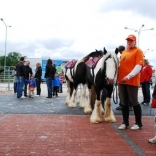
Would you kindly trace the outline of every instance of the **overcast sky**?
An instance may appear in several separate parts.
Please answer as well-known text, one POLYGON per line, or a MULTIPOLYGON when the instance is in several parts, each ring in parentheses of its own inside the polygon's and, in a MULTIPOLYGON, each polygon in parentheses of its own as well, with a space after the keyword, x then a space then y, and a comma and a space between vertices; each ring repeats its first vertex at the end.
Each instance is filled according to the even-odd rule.
MULTIPOLYGON (((153 66, 156 66, 156 15, 156 4, 155 0, 80 0, 0 0, 0 18, 2 18, 8 26, 13 26, 7 28, 7 47, 6 52, 20 52, 23 56, 27 56, 28 58, 49 57, 52 59, 77 59, 97 49, 102 51, 104 46, 108 50, 112 51, 121 44, 126 46, 126 42, 125 38, 130 34, 134 34, 138 37, 138 33, 132 30, 123 29, 124 27, 139 30, 144 23, 144 27, 140 30, 144 30, 154 28, 154 30, 141 31, 139 39, 139 47, 146 53, 146 57, 153 66)), ((5 35, 6 31, 5 26, 1 20, 0 23, 0 56, 5 55, 5 35)))

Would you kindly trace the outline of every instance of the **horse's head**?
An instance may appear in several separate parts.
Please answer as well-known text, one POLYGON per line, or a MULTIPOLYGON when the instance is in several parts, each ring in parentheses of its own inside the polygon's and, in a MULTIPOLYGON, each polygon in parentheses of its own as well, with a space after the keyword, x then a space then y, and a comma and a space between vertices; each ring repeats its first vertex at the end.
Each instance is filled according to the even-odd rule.
POLYGON ((104 59, 104 67, 103 65, 106 81, 107 84, 113 84, 117 77, 118 69, 119 61, 117 56, 118 52, 118 48, 115 49, 115 52, 107 52, 107 51, 104 47, 104 57, 103 55, 104 59))

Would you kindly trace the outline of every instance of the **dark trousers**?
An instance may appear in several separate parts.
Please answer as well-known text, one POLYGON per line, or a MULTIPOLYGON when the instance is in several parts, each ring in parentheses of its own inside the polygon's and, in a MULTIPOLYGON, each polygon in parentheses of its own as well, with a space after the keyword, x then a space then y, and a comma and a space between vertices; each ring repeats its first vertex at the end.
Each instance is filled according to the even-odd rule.
POLYGON ((41 79, 36 79, 36 87, 37 95, 40 95, 41 93, 41 86, 40 88, 41 83, 41 79))
POLYGON ((142 112, 141 107, 138 101, 138 88, 137 86, 133 86, 124 84, 120 84, 118 85, 119 89, 120 95, 122 105, 122 109, 123 123, 127 126, 129 126, 129 101, 130 101, 133 107, 134 111, 135 119, 135 123, 140 127, 142 127, 142 122, 141 120, 142 116, 142 112))
POLYGON ((150 103, 151 96, 150 95, 150 83, 148 82, 143 82, 141 86, 142 88, 143 97, 143 101, 146 103, 150 103))
POLYGON ((58 94, 59 86, 53 86, 53 97, 54 95, 58 96, 58 94))
POLYGON ((25 80, 24 83, 24 96, 27 96, 27 80, 25 80))
POLYGON ((17 93, 17 82, 14 82, 14 93, 17 93))

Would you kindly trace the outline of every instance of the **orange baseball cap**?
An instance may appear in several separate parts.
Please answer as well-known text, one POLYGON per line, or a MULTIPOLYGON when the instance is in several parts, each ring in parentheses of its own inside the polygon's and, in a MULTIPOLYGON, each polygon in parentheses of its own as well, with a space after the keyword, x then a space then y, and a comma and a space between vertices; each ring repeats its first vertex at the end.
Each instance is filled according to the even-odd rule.
POLYGON ((136 41, 136 36, 134 35, 129 35, 126 39, 126 40, 130 39, 134 41, 136 41))

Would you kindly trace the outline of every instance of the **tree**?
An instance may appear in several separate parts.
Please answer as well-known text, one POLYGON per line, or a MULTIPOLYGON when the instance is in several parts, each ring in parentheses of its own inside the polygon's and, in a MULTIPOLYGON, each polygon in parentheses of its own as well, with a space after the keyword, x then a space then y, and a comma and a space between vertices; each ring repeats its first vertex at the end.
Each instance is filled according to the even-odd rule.
MULTIPOLYGON (((15 66, 19 61, 20 57, 21 57, 23 56, 22 55, 20 53, 16 52, 10 52, 6 57, 6 66, 15 66)), ((4 61, 5 57, 3 56, 1 56, 0 59, 0 66, 4 66, 4 61)), ((23 57, 26 58, 28 57, 24 56, 23 57)))

